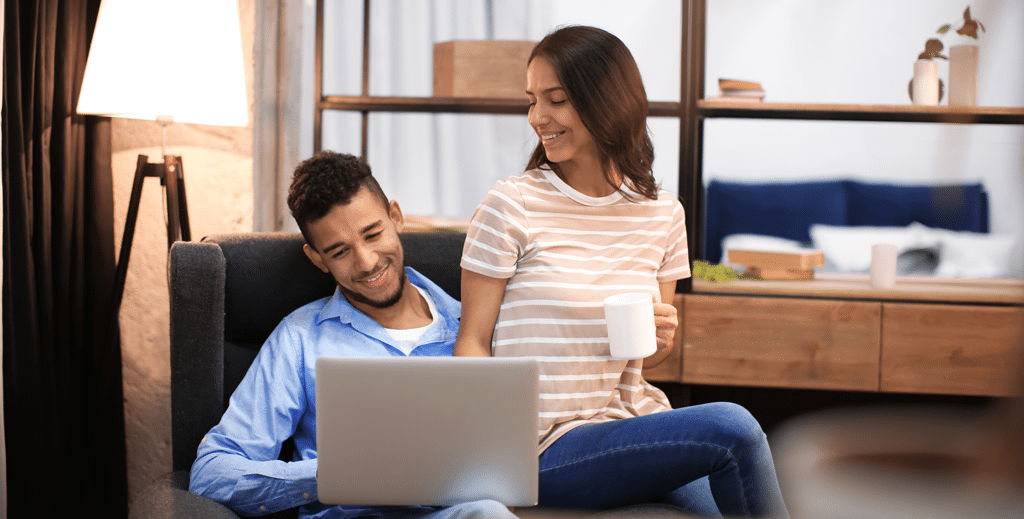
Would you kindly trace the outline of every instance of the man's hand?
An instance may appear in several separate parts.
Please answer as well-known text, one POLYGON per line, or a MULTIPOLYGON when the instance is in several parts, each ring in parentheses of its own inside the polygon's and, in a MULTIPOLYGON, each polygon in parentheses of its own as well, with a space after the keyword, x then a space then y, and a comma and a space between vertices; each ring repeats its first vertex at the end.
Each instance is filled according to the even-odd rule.
POLYGON ((678 318, 676 306, 670 304, 654 303, 654 309, 657 343, 657 351, 649 357, 644 360, 645 367, 652 367, 661 363, 670 353, 674 344, 674 338, 678 324, 678 318))

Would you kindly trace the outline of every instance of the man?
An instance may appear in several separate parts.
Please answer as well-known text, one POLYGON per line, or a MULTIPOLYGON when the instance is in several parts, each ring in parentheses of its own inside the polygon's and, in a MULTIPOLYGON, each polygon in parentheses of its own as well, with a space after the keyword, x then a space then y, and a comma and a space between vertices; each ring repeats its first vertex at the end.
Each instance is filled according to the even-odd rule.
POLYGON ((442 509, 430 507, 330 507, 317 502, 317 466, 314 395, 316 359, 323 356, 451 356, 459 324, 460 304, 415 270, 405 267, 399 235, 403 227, 403 216, 397 201, 388 201, 365 161, 353 156, 324 151, 297 166, 288 197, 288 205, 306 241, 304 252, 317 267, 333 276, 338 285, 334 295, 303 306, 284 319, 267 340, 234 394, 222 419, 202 440, 191 473, 190 491, 222 503, 243 515, 261 515, 298 506, 302 518, 392 517, 437 519, 461 517, 515 518, 507 508, 494 500, 475 501, 442 509), (290 463, 277 460, 284 440, 292 437, 296 447, 290 463))

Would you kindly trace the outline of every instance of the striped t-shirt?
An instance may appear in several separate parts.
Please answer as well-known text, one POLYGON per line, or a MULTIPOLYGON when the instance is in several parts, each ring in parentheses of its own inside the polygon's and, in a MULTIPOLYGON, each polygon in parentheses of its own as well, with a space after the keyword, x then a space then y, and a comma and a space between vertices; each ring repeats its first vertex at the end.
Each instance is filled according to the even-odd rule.
POLYGON ((568 430, 579 425, 648 414, 671 409, 665 394, 642 379, 640 360, 627 361, 610 358, 602 301, 609 295, 626 292, 649 292, 660 302, 659 284, 690 276, 683 209, 676 198, 662 189, 656 202, 631 193, 631 200, 618 193, 596 199, 578 192, 545 168, 497 182, 473 215, 460 266, 488 277, 508 279, 492 340, 493 356, 535 356, 540 362, 540 446, 541 452, 568 430))

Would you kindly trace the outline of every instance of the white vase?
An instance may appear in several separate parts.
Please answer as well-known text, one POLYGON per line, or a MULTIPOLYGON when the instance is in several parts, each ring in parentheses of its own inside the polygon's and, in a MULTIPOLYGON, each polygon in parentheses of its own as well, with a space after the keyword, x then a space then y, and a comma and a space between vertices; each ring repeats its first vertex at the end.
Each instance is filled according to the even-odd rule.
POLYGON ((949 106, 977 106, 978 61, 979 53, 978 45, 972 44, 968 45, 955 45, 950 47, 949 52, 949 106))
POLYGON ((912 85, 912 93, 911 97, 913 105, 936 106, 939 104, 939 89, 938 68, 936 63, 930 59, 918 59, 914 65, 914 73, 912 85))

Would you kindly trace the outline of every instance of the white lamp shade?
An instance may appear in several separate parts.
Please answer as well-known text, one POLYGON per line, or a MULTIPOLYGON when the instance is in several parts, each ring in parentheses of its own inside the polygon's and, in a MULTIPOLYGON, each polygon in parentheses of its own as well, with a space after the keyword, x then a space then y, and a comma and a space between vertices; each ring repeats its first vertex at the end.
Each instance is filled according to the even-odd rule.
POLYGON ((246 126, 248 111, 237 0, 102 0, 88 58, 77 113, 155 120, 159 117, 179 122, 234 126, 246 126))

